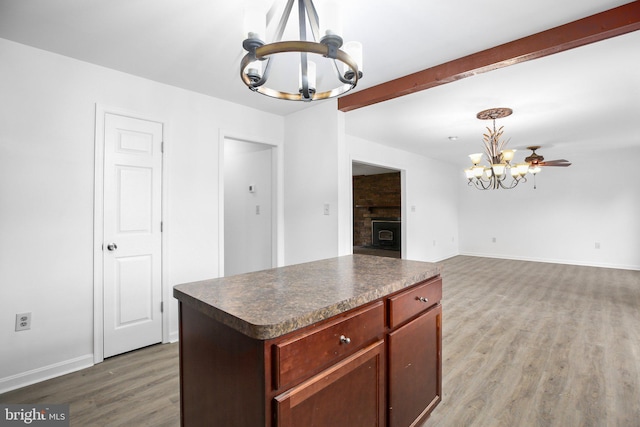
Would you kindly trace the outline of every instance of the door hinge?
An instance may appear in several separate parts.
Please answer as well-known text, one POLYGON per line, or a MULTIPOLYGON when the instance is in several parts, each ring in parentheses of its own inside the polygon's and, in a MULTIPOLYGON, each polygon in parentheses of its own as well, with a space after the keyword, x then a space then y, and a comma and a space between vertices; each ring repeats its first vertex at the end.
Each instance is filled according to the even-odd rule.
POLYGON ((165 312, 164 311, 163 306, 163 301, 161 301, 160 308, 161 313, 165 312))
POLYGON ((161 153, 164 153, 164 141, 162 141, 161 144, 160 149, 161 153))
POLYGON ((161 221, 160 226, 160 232, 163 232, 163 221, 161 221))

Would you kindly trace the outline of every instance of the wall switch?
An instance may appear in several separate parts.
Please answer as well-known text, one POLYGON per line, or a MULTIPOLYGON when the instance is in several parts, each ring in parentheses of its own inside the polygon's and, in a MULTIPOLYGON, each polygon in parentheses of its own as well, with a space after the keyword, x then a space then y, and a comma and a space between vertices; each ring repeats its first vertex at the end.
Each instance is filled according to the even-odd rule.
POLYGON ((324 204, 324 215, 330 215, 330 204, 324 204))
POLYGON ((20 314, 16 314, 16 318, 15 331, 19 331, 28 330, 30 329, 31 321, 31 313, 22 313, 20 314))
POLYGON ((254 193, 256 192, 256 188, 255 184, 250 184, 249 187, 249 191, 250 193, 254 193))
POLYGON ((496 237, 493 237, 492 240, 493 243, 496 243, 496 237))
POLYGON ((600 249, 600 242, 595 242, 595 249, 600 249))
POLYGON ((260 205, 256 205, 255 210, 256 215, 260 215, 260 205))

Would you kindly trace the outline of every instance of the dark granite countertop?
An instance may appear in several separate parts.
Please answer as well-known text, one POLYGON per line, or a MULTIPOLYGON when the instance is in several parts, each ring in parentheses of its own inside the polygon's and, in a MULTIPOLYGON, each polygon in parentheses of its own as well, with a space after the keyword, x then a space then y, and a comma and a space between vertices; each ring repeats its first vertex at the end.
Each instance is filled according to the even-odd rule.
POLYGON ((206 315, 255 339, 267 339, 274 338, 357 307, 439 274, 440 268, 439 264, 363 255, 350 255, 233 276, 183 284, 174 287, 174 296, 182 303, 193 307, 206 315))

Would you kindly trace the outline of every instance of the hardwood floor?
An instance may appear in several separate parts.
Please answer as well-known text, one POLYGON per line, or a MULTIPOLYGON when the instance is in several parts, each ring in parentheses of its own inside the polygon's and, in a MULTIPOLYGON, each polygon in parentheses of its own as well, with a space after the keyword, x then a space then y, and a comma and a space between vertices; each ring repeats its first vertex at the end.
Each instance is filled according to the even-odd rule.
MULTIPOLYGON (((498 426, 570 426, 640 426, 640 271, 620 270, 459 256, 443 261, 443 400, 423 427, 498 426)), ((71 426, 179 426, 178 348, 176 344, 155 346, 112 358, 91 368, 0 395, 1 403, 71 403, 71 426)))
POLYGON ((444 261, 443 296, 443 400, 424 426, 640 426, 640 271, 632 271, 459 256, 444 261))
POLYGON ((397 250, 393 250, 376 248, 368 246, 353 246, 353 254, 358 254, 371 255, 383 257, 397 258, 401 258, 401 251, 397 250))
POLYGON ((92 367, 0 395, 0 403, 25 403, 70 404, 70 425, 80 427, 101 426, 179 426, 179 383, 178 344, 156 345, 107 359, 103 362, 92 367))

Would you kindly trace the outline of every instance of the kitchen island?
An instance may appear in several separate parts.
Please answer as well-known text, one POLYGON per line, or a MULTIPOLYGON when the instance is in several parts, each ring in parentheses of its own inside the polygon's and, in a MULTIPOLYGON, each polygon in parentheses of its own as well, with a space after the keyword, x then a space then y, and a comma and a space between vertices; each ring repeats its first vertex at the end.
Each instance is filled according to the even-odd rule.
POLYGON ((181 421, 183 426, 292 426, 407 427, 423 421, 441 400, 441 334, 442 320, 440 267, 436 264, 362 255, 345 256, 240 275, 174 286, 174 295, 180 302, 180 355, 181 421))

